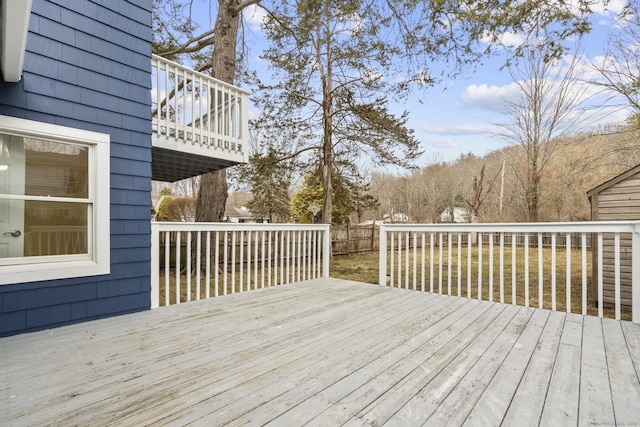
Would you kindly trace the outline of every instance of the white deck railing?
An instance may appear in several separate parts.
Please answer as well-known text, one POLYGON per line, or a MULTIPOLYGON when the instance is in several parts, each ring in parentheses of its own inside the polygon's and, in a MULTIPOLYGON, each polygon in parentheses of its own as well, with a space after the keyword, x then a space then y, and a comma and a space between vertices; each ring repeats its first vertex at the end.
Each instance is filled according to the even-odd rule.
POLYGON ((152 308, 172 304, 230 294, 328 276, 331 240, 329 225, 266 224, 196 223, 182 223, 161 222, 152 224, 152 267, 151 282, 152 308))
POLYGON ((379 285, 384 285, 543 308, 604 316, 608 310, 615 319, 630 318, 640 324, 640 222, 585 222, 580 223, 488 224, 404 225, 384 225, 380 227, 380 268, 379 285))
POLYGON ((153 54, 152 59, 152 123, 154 135, 154 145, 169 149, 186 151, 194 154, 217 157, 240 163, 247 161, 248 122, 248 99, 249 93, 239 88, 153 54))

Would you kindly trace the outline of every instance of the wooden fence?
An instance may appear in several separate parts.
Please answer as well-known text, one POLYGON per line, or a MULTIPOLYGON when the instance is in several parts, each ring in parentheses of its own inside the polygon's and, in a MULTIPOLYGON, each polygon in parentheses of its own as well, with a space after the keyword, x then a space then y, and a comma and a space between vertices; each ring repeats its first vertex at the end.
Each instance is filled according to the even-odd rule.
POLYGON ((350 225, 346 226, 331 226, 332 251, 333 255, 344 255, 352 253, 372 251, 377 251, 379 247, 379 227, 374 225, 366 226, 359 226, 350 225))

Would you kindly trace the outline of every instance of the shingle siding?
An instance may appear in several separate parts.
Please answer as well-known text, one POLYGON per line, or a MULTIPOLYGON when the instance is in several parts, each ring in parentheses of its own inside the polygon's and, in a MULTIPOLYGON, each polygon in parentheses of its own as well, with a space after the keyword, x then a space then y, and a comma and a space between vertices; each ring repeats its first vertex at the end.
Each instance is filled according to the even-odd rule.
POLYGON ((0 336, 145 309, 150 305, 150 279, 151 127, 150 61, 151 51, 151 0, 33 0, 23 77, 19 83, 0 83, 0 114, 110 134, 111 144, 111 271, 109 275, 0 286, 0 336))

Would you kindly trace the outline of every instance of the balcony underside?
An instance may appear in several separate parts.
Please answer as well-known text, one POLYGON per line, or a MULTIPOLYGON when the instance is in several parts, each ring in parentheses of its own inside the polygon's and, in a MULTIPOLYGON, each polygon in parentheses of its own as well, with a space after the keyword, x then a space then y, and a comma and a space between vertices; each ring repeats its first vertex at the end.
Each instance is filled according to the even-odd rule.
POLYGON ((152 149, 152 179, 158 181, 172 182, 200 175, 216 170, 222 169, 242 163, 241 161, 206 156, 175 150, 168 149, 154 146, 152 149))

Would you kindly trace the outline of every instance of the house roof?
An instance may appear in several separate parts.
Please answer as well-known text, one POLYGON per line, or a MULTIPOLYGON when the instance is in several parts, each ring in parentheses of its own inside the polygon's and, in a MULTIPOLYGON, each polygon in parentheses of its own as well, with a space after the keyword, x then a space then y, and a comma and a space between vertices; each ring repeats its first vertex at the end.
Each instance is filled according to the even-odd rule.
POLYGON ((245 207, 244 206, 239 208, 234 207, 230 207, 226 209, 224 214, 225 216, 243 218, 253 218, 253 214, 245 207))
POLYGON ((22 76, 27 37, 32 4, 32 0, 14 1, 16 0, 0 0, 2 9, 0 13, 1 18, 0 27, 0 66, 4 81, 9 82, 18 82, 22 76))
POLYGON ((601 184, 588 191, 587 192, 587 196, 590 198, 595 194, 599 193, 622 181, 635 174, 640 172, 640 164, 624 172, 601 184))

